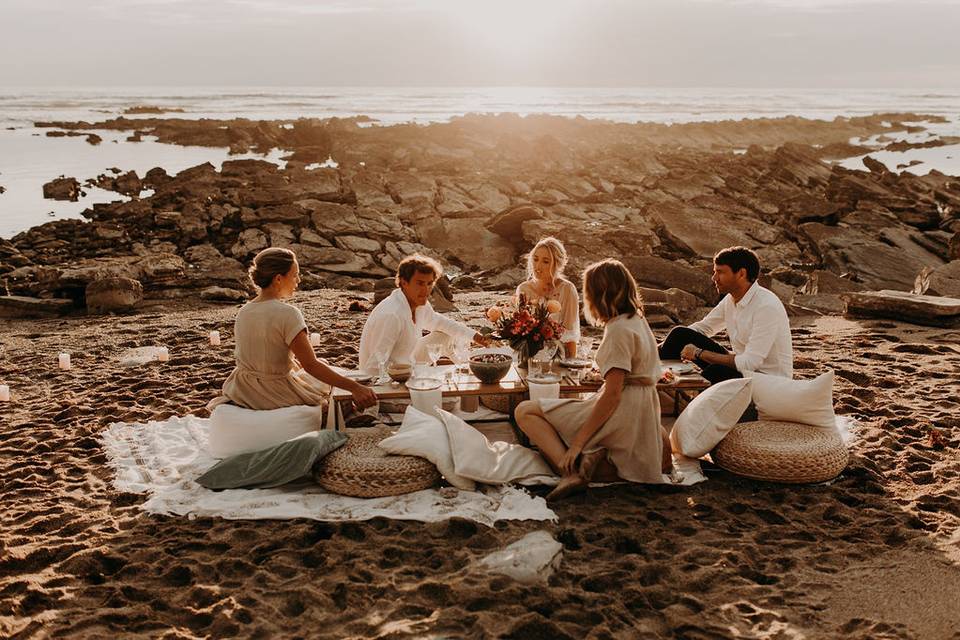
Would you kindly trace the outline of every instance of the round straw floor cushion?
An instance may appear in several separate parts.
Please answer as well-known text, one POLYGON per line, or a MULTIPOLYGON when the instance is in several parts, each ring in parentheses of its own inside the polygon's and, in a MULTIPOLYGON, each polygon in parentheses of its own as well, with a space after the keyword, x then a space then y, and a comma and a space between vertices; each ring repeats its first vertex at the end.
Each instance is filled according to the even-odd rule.
POLYGON ((314 466, 313 477, 325 490, 344 495, 358 497, 380 497, 410 493, 431 487, 440 479, 440 474, 432 463, 421 457, 389 454, 378 446, 379 441, 393 434, 393 430, 381 427, 347 430, 348 442, 324 458, 314 466))
POLYGON ((753 479, 785 483, 813 483, 826 481, 834 478, 842 472, 848 462, 848 452, 839 434, 816 427, 795 423, 771 421, 757 421, 737 424, 710 454, 717 466, 733 473, 753 479))
POLYGON ((479 396, 480 403, 489 409, 505 414, 510 414, 510 399, 508 395, 504 394, 499 394, 495 395, 483 395, 479 396))

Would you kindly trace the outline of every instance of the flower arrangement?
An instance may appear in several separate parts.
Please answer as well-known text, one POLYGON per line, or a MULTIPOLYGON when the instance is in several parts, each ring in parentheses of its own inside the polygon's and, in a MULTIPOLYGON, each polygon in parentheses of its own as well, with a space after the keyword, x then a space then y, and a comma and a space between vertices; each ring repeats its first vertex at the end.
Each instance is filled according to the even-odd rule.
POLYGON ((559 311, 559 302, 552 300, 545 302, 533 303, 521 294, 514 304, 512 300, 508 306, 497 305, 487 310, 487 317, 494 326, 494 332, 490 335, 497 339, 507 341, 517 354, 519 363, 525 363, 527 359, 542 350, 548 342, 558 341, 565 331, 562 324, 551 319, 550 314, 559 311))

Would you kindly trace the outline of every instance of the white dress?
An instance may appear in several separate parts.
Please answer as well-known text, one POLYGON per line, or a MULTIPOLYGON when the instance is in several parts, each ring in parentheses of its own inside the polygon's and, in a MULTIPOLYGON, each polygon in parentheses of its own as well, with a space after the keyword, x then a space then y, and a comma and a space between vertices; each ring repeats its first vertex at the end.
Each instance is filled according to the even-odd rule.
MULTIPOLYGON (((601 448, 607 449, 607 458, 616 467, 618 475, 624 480, 643 483, 663 483, 661 470, 662 444, 660 429, 660 406, 656 386, 662 372, 655 338, 644 317, 638 313, 632 317, 619 315, 608 322, 596 356, 597 364, 603 377, 613 368, 628 371, 627 383, 624 387, 619 404, 605 424, 598 430, 584 448, 585 453, 601 448)), ((572 399, 539 400, 541 407, 547 419, 568 446, 592 412, 599 395, 599 391, 582 400, 572 399)))

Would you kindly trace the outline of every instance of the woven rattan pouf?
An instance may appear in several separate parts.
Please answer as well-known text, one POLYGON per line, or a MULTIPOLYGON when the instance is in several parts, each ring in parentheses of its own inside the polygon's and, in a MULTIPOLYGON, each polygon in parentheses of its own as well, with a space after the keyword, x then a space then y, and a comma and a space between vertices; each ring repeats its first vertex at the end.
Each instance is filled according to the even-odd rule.
POLYGON ((348 442, 324 458, 314 467, 313 474, 315 481, 328 491, 348 496, 369 498, 404 494, 432 487, 440 478, 440 474, 432 463, 420 457, 389 454, 378 446, 379 442, 394 432, 381 426, 365 429, 347 430, 348 442))
POLYGON ((737 424, 710 454, 717 466, 733 473, 753 479, 785 483, 813 483, 826 481, 834 478, 842 472, 848 461, 847 449, 839 435, 821 428, 795 423, 771 421, 758 421, 737 424))

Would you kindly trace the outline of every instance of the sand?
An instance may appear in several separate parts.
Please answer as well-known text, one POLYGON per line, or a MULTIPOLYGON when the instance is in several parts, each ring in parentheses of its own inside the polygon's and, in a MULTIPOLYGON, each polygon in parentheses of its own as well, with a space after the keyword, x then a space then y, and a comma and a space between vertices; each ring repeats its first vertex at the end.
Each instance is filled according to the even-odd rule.
MULTIPOLYGON (((0 321, 0 381, 12 386, 14 401, 0 406, 0 486, 4 505, 0 538, 0 635, 16 637, 249 637, 768 638, 960 638, 960 332, 896 323, 822 317, 794 318, 797 377, 811 377, 831 366, 837 371, 835 402, 838 413, 855 418, 849 466, 835 482, 814 486, 786 486, 744 480, 705 464, 710 481, 691 488, 619 486, 598 489, 556 505, 558 524, 511 522, 490 529, 461 519, 435 524, 381 520, 341 524, 300 521, 253 522, 157 517, 139 511, 143 496, 114 492, 97 435, 112 421, 144 421, 189 413, 200 414, 232 367, 232 307, 176 303, 123 317, 83 317, 40 321, 0 321), (544 585, 524 586, 506 578, 467 570, 477 559, 541 528, 565 545, 560 569, 544 585), (128 369, 118 366, 124 349, 167 344, 172 361, 128 369), (56 353, 70 350, 74 367, 69 373, 56 370, 56 353), (206 334, 220 329, 224 346, 211 349, 206 334)), ((347 311, 354 293, 319 291, 296 295, 312 329, 325 335, 321 354, 341 365, 353 365, 364 313, 347 311)), ((458 294, 457 299, 467 319, 476 318, 494 294, 458 294)))

